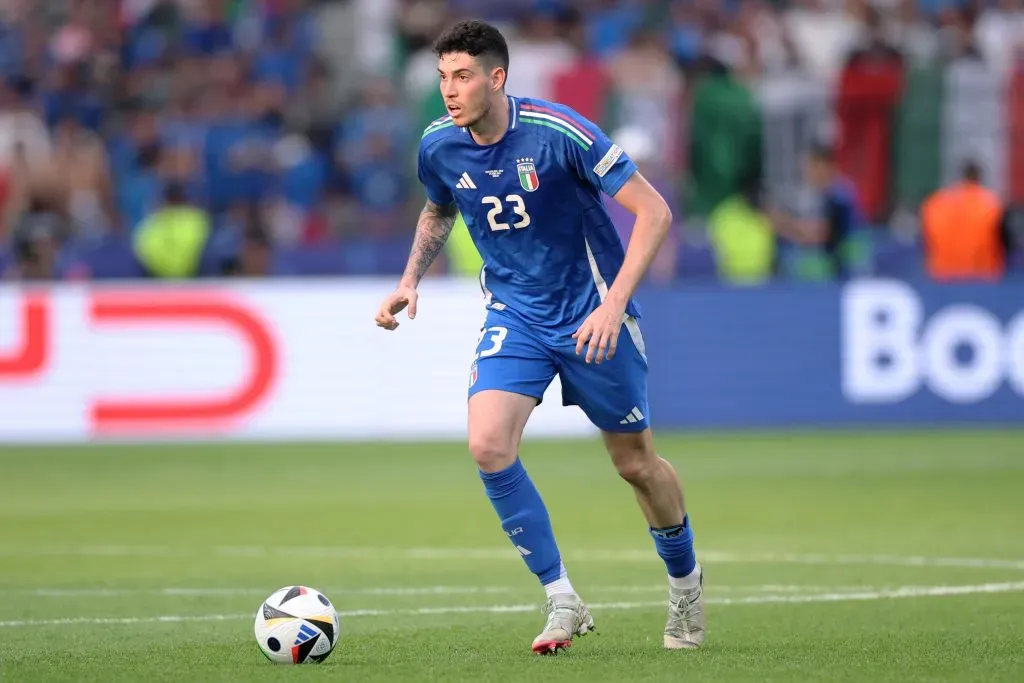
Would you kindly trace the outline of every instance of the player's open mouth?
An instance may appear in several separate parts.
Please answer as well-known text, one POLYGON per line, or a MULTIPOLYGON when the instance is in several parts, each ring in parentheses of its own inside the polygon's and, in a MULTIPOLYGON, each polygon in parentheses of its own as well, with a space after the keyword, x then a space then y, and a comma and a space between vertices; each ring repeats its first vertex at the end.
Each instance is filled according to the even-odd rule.
POLYGON ((460 106, 456 105, 447 105, 447 109, 449 113, 453 118, 458 116, 462 110, 460 106))

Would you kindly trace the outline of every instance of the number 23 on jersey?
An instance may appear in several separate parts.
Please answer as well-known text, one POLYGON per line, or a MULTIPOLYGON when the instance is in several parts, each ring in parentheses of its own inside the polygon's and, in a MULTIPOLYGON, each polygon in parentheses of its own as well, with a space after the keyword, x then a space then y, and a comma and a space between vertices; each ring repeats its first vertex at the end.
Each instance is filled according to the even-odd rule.
POLYGON ((505 196, 504 201, 499 196, 484 196, 481 200, 483 204, 489 206, 486 216, 491 230, 496 232, 510 230, 511 228, 520 229, 526 228, 531 225, 531 218, 527 210, 522 196, 515 194, 505 196), (509 208, 512 212, 514 220, 510 223, 499 220, 509 208))

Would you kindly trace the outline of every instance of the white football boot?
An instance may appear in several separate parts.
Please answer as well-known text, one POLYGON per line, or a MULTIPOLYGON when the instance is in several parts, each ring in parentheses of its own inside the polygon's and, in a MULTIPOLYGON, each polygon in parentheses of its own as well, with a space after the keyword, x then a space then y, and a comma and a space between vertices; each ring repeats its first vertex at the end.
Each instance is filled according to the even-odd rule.
POLYGON ((664 633, 664 647, 670 649, 698 649, 705 639, 706 620, 703 607, 703 569, 701 569, 700 581, 697 587, 690 589, 678 589, 670 586, 670 595, 667 622, 664 633))
POLYGON ((582 636, 594 630, 594 620, 586 606, 576 594, 558 594, 548 599, 542 611, 548 616, 543 631, 533 640, 532 649, 538 655, 555 654, 558 650, 570 647, 574 636, 582 636))

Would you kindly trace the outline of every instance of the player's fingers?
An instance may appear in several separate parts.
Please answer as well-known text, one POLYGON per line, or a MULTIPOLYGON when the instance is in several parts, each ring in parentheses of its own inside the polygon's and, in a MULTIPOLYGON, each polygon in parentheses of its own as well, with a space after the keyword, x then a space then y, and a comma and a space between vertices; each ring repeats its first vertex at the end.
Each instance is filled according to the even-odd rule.
POLYGON ((619 335, 618 330, 615 330, 610 333, 607 347, 606 360, 611 360, 617 351, 617 343, 619 335))
POLYGON ((408 303, 406 299, 401 297, 399 297, 391 300, 388 310, 391 315, 395 315, 405 309, 408 303))
POLYGON ((608 358, 608 351, 610 339, 609 331, 603 330, 599 340, 595 360, 598 365, 608 358))
POLYGON ((599 349, 600 337, 599 332, 591 335, 589 342, 585 361, 588 363, 593 363, 599 349))
POLYGON ((418 297, 415 295, 409 296, 408 311, 408 315, 409 319, 413 319, 416 317, 418 297))
POLYGON ((577 332, 576 335, 577 340, 575 352, 578 356, 582 351, 584 346, 588 340, 591 334, 591 332, 589 324, 585 322, 577 332))

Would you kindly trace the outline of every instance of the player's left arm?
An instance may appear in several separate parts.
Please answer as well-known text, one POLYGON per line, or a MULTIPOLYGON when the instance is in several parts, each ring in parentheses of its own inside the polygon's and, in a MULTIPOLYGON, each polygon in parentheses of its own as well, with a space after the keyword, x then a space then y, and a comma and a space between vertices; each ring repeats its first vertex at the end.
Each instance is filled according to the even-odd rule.
POLYGON ((581 129, 590 137, 588 146, 566 142, 564 149, 566 163, 582 181, 612 197, 635 216, 635 222, 622 265, 601 305, 593 311, 574 334, 577 355, 587 346, 586 361, 599 363, 614 356, 629 300, 648 271, 670 229, 673 214, 666 201, 639 172, 635 163, 595 125, 566 108, 565 113, 577 120, 581 129))
POLYGON ((634 170, 613 196, 621 205, 635 215, 634 227, 628 243, 623 263, 603 302, 584 322, 574 335, 578 355, 587 344, 586 362, 601 362, 614 356, 620 332, 629 300, 644 277, 669 231, 672 219, 672 213, 666 201, 638 171, 634 170))
POLYGON ((664 198, 637 170, 627 180, 613 198, 635 215, 635 223, 627 247, 623 263, 608 292, 605 303, 610 303, 624 312, 630 299, 645 275, 669 232, 672 221, 672 212, 664 198))

